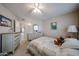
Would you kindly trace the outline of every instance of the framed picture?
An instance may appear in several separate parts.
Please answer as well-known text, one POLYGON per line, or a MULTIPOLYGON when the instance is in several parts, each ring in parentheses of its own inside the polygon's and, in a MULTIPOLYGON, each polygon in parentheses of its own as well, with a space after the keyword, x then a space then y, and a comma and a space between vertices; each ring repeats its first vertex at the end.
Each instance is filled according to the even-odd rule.
POLYGON ((11 27, 12 25, 12 21, 8 18, 2 15, 0 15, 0 26, 11 27))
POLYGON ((51 24, 51 28, 52 30, 56 30, 57 28, 57 22, 52 22, 51 24))

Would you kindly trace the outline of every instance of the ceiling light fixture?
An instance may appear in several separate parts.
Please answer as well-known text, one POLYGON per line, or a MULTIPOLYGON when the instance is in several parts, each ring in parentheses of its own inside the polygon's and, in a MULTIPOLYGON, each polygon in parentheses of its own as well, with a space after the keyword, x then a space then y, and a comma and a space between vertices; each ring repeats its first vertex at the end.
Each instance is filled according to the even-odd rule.
POLYGON ((36 13, 41 14, 41 10, 39 8, 39 4, 37 3, 34 4, 35 7, 32 13, 36 13))
POLYGON ((39 4, 37 3, 34 4, 36 8, 39 8, 39 4))

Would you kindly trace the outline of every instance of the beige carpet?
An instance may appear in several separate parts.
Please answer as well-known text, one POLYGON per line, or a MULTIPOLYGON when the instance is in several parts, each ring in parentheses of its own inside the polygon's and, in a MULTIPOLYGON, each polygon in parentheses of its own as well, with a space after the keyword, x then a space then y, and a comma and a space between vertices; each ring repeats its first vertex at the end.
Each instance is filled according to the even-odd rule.
POLYGON ((30 55, 27 51, 26 49, 28 42, 22 42, 19 47, 18 47, 13 55, 14 56, 30 56, 30 55))

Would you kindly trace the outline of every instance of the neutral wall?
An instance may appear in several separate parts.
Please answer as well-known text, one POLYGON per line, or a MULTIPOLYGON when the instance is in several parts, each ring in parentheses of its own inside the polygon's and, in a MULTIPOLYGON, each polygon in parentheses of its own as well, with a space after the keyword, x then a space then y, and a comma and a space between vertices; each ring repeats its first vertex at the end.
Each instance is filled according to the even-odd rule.
POLYGON ((77 16, 77 12, 74 12, 67 14, 54 18, 46 20, 43 22, 44 35, 54 37, 59 36, 63 36, 63 37, 67 35, 67 30, 68 26, 73 24, 76 25, 77 25, 77 20, 78 20, 77 16), (52 30, 50 24, 52 22, 57 22, 57 30, 52 30))
POLYGON ((7 8, 1 4, 0 5, 0 14, 1 14, 13 20, 13 19, 17 19, 17 17, 7 8))
MULTIPOLYGON (((18 18, 8 9, 1 4, 0 5, 0 14, 6 17, 11 19, 12 20, 18 20, 18 18)), ((9 28, 7 27, 1 27, 0 25, 0 33, 2 33, 9 32, 9 28)))
POLYGON ((44 31, 43 30, 42 24, 43 26, 42 21, 43 20, 34 19, 28 18, 27 20, 26 18, 25 24, 26 32, 29 33, 33 33, 34 32, 33 29, 33 25, 36 24, 38 25, 39 29, 38 31, 40 32, 44 31), (29 24, 30 24, 30 25, 29 26, 29 24))
POLYGON ((33 25, 36 24, 39 26, 39 30, 37 31, 42 32, 43 32, 43 26, 42 28, 43 24, 42 22, 44 21, 38 19, 29 18, 25 19, 24 23, 25 21, 25 26, 24 24, 25 28, 25 32, 24 30, 25 36, 27 39, 27 34, 30 33, 34 33, 33 29, 33 25), (29 24, 30 24, 30 25, 29 26, 29 24))

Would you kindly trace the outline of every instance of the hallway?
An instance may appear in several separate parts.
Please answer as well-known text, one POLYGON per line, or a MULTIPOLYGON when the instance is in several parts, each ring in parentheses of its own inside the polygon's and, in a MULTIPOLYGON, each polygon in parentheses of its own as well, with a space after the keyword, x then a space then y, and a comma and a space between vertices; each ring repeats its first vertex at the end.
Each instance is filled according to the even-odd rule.
POLYGON ((19 47, 18 47, 13 55, 14 56, 30 56, 30 54, 26 51, 26 47, 28 43, 29 42, 25 42, 25 41, 21 43, 19 47))

